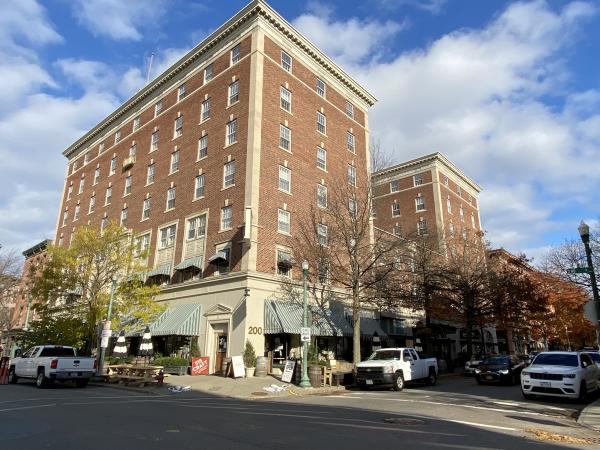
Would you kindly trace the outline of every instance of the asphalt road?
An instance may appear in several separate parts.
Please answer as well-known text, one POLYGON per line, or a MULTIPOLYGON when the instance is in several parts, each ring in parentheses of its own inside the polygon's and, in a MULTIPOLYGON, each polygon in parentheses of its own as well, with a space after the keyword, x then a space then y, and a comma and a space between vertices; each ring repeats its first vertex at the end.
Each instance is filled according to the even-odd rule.
MULTIPOLYGON (((192 392, 176 394, 146 394, 105 387, 92 387, 77 389, 67 385, 40 390, 28 383, 0 386, 0 449, 123 449, 301 449, 308 448, 363 449, 367 447, 420 449, 476 448, 481 449, 568 448, 560 444, 535 441, 526 432, 509 430, 514 419, 496 420, 494 427, 481 426, 495 411, 471 410, 465 405, 478 406, 476 396, 454 408, 442 404, 450 403, 451 386, 468 390, 470 380, 459 379, 432 389, 416 388, 399 393, 390 391, 349 392, 333 397, 311 396, 282 401, 264 400, 236 400, 192 392), (448 414, 449 409, 457 409, 458 413, 448 414)), ((528 417, 562 423, 561 427, 575 427, 573 420, 549 415, 528 417)), ((454 394, 456 399, 469 394, 454 394)))

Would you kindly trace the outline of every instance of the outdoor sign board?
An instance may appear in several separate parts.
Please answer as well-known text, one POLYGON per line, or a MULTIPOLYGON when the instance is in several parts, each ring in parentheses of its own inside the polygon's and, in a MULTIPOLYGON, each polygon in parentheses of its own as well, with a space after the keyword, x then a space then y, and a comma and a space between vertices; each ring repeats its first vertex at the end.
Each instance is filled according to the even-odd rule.
POLYGON ((192 360, 191 371, 191 375, 209 375, 209 357, 207 356, 205 357, 193 357, 192 360))
POLYGON ((108 346, 110 335, 111 337, 112 330, 108 329, 104 329, 102 330, 101 343, 101 347, 103 348, 107 348, 108 346))
POLYGON ((287 360, 286 363, 281 380, 281 381, 289 383, 291 382, 295 367, 295 361, 289 360, 287 360))
POLYGON ((311 328, 309 327, 302 327, 301 326, 300 331, 301 342, 310 342, 311 338, 311 328))
POLYGON ((234 378, 243 377, 245 376, 245 367, 244 365, 242 356, 232 356, 232 360, 233 374, 234 378))

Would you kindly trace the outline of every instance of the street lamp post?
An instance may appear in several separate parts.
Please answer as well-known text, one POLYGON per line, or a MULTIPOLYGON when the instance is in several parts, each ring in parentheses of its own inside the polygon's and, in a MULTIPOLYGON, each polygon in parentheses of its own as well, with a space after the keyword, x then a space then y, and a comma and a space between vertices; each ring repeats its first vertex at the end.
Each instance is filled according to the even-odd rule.
MULTIPOLYGON (((308 314, 307 291, 307 283, 309 267, 308 263, 305 259, 302 264, 303 276, 303 327, 308 327, 308 314)), ((308 342, 304 340, 303 344, 302 359, 302 374, 300 383, 300 387, 305 388, 311 387, 310 381, 308 375, 307 367, 308 361, 307 355, 308 349, 308 342)))
MULTIPOLYGON (((107 314, 107 319, 104 324, 103 330, 110 330, 110 324, 111 320, 113 299, 117 281, 115 277, 113 277, 112 280, 109 301, 108 309, 107 314)), ((102 343, 100 343, 100 352, 98 364, 97 375, 102 377, 104 364, 105 357, 106 347, 102 346, 102 343)))
MULTIPOLYGON (((590 238, 590 228, 586 223, 582 221, 578 229, 582 242, 583 242, 586 254, 588 267, 588 272, 590 276, 592 291, 596 314, 597 325, 600 325, 600 298, 593 264, 591 248, 589 244, 590 238)), ((600 346, 600 330, 597 330, 597 342, 600 346)))

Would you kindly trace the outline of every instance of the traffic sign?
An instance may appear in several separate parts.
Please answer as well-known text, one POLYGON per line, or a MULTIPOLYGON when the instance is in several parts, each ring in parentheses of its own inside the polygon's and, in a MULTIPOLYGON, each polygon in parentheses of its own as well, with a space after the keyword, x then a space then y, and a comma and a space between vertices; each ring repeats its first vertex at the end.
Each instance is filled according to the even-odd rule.
POLYGON ((302 327, 301 326, 300 331, 301 342, 310 342, 311 338, 311 328, 309 327, 302 327))
POLYGON ((587 267, 578 267, 574 268, 570 268, 566 270, 567 273, 572 274, 587 273, 589 272, 587 267))

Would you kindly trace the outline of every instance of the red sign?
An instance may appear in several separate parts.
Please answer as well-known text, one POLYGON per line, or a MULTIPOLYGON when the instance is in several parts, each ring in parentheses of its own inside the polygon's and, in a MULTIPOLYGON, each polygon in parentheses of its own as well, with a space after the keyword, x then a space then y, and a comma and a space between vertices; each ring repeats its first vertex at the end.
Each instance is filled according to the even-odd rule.
POLYGON ((191 375, 209 375, 209 357, 193 357, 191 367, 191 375))

